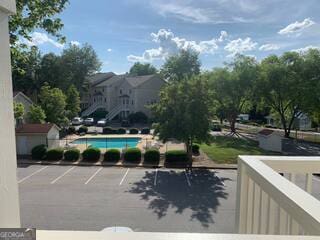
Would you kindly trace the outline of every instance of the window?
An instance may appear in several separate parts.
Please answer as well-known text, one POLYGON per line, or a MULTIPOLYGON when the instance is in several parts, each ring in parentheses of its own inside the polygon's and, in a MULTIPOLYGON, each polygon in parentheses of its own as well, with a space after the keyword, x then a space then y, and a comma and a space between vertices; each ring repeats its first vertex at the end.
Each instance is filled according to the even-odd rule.
POLYGON ((104 88, 102 88, 102 92, 104 92, 104 88))
POLYGON ((120 89, 120 94, 122 94, 122 89, 120 89))
POLYGON ((134 101, 132 99, 132 105, 134 105, 134 101))
POLYGON ((129 104, 129 100, 127 98, 126 103, 127 104, 129 104))
POLYGON ((104 98, 104 102, 107 102, 107 100, 108 99, 104 98))
POLYGON ((96 102, 96 99, 94 97, 94 102, 96 102))
POLYGON ((129 94, 131 94, 132 90, 131 92, 131 88, 129 91, 129 94))

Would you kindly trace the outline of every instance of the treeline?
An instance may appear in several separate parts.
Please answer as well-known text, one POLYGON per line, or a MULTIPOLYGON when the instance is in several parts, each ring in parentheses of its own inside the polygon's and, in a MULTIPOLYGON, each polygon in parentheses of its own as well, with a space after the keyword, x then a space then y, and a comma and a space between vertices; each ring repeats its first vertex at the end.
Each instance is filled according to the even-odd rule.
POLYGON ((285 133, 285 137, 289 137, 295 119, 304 113, 309 115, 315 122, 320 123, 320 50, 312 49, 305 53, 287 52, 280 56, 271 55, 259 62, 253 57, 238 55, 229 63, 222 67, 213 69, 212 71, 200 72, 201 65, 196 53, 184 51, 167 59, 160 72, 167 80, 169 84, 161 91, 159 103, 152 106, 157 122, 157 129, 162 139, 175 138, 184 142, 191 148, 193 141, 202 142, 207 140, 211 118, 227 119, 230 123, 231 134, 236 132, 235 124, 238 114, 248 112, 252 109, 268 109, 281 123, 285 133))
POLYGON ((80 95, 86 92, 88 87, 85 77, 100 70, 101 64, 93 48, 86 43, 82 47, 74 45, 70 45, 59 55, 52 53, 42 55, 37 47, 33 47, 13 59, 13 85, 14 91, 22 91, 33 100, 36 105, 30 109, 29 118, 33 123, 40 123, 45 121, 55 123, 59 125, 65 125, 69 120, 78 115, 80 111, 80 95))

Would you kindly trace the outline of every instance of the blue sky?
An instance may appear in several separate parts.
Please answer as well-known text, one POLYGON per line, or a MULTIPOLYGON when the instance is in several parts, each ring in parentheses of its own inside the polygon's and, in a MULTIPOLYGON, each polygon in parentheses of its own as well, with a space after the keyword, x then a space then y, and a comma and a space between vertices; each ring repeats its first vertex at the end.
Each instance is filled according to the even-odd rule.
MULTIPOLYGON (((280 54, 285 51, 297 50, 302 51, 310 47, 320 47, 320 0, 314 0, 219 0, 178 0, 174 1, 162 0, 89 0, 71 0, 61 17, 65 25, 62 33, 67 37, 67 41, 76 44, 90 43, 103 63, 102 71, 110 71, 121 73, 128 71, 134 61, 149 62, 160 68, 165 58, 175 53, 181 49, 190 49, 199 52, 203 70, 221 66, 225 62, 231 61, 233 56, 237 53, 254 56, 259 60, 271 54, 280 54)), ((59 44, 53 37, 36 30, 31 44, 39 46, 40 50, 44 53, 52 51, 59 54, 66 45, 59 44)))

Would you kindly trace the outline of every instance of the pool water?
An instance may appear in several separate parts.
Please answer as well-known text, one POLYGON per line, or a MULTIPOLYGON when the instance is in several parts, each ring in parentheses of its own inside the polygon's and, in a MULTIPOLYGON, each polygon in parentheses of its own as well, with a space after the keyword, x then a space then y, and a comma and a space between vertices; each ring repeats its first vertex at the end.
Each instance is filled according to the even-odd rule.
POLYGON ((81 138, 71 142, 74 144, 85 144, 89 146, 90 145, 97 148, 117 148, 136 147, 141 138, 81 138))

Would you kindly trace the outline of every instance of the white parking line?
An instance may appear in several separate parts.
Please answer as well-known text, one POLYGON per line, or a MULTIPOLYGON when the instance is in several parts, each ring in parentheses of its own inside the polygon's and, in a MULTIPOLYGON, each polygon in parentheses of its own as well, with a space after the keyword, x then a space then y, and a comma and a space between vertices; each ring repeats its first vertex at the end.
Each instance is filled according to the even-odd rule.
POLYGON ((55 183, 64 176, 74 169, 76 166, 73 166, 73 167, 69 169, 61 175, 52 181, 51 184, 54 184, 55 183))
POLYGON ((158 169, 156 169, 155 174, 154 182, 154 186, 156 186, 157 182, 158 169))
POLYGON ((126 177, 130 169, 128 168, 120 182, 119 185, 123 185, 122 184, 126 177))
POLYGON ((102 167, 100 168, 87 180, 84 184, 86 185, 87 184, 100 172, 103 168, 102 167))
POLYGON ((191 187, 191 182, 189 180, 187 172, 184 170, 185 176, 189 187, 191 187))
POLYGON ((46 166, 42 168, 27 176, 18 181, 18 183, 22 183, 23 182, 29 178, 40 172, 45 169, 49 167, 50 166, 46 166))

